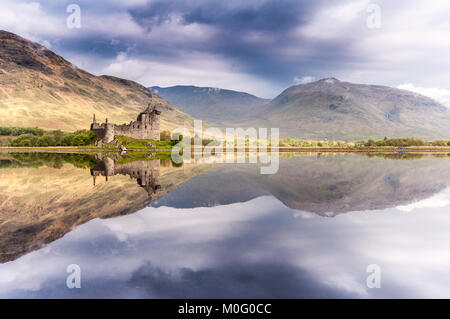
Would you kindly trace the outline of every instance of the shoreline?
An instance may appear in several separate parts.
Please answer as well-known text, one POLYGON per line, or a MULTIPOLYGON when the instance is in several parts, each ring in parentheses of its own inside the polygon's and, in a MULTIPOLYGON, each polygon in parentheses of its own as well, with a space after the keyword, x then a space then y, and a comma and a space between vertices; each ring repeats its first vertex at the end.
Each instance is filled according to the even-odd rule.
MULTIPOLYGON (((450 152, 450 147, 402 147, 401 149, 398 147, 365 147, 361 148, 331 147, 279 147, 278 152, 336 152, 381 153, 409 153, 413 152, 436 153, 446 153, 450 152)), ((0 152, 64 152, 68 153, 75 152, 91 153, 108 152, 120 152, 120 149, 116 148, 97 148, 89 147, 85 148, 81 147, 55 146, 50 147, 0 147, 0 152)), ((173 149, 160 149, 150 148, 146 149, 141 148, 137 149, 127 149, 127 152, 171 152, 173 149)), ((258 149, 240 148, 234 148, 234 152, 258 152, 258 149)), ((190 151, 198 152, 209 148, 203 148, 201 149, 192 147, 190 151)), ((266 151, 271 152, 272 150, 268 147, 266 151)), ((213 150, 216 148, 210 148, 213 150)))

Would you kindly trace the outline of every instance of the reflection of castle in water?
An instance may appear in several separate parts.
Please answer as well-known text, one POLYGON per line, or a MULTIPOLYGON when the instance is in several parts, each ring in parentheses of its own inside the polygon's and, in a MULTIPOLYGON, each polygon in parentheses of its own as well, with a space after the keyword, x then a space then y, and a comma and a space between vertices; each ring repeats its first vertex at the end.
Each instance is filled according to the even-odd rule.
POLYGON ((109 176, 119 175, 118 174, 131 176, 129 177, 137 180, 138 185, 144 188, 147 192, 149 197, 152 198, 161 189, 161 185, 159 184, 160 174, 160 160, 158 159, 135 161, 124 163, 117 163, 117 160, 106 156, 98 155, 97 158, 99 160, 95 167, 91 170, 91 174, 93 177, 93 182, 95 187, 96 177, 99 176, 105 176, 107 182, 109 176))

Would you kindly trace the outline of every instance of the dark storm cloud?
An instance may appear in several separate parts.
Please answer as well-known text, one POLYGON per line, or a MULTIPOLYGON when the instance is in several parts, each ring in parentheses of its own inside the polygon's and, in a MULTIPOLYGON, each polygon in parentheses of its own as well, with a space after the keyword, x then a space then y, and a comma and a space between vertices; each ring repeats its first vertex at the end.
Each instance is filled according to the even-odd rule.
POLYGON ((189 50, 200 50, 224 56, 232 59, 238 63, 240 68, 250 73, 280 81, 291 81, 293 76, 299 72, 311 71, 322 68, 323 58, 332 54, 334 63, 347 56, 348 44, 336 41, 323 43, 319 41, 314 42, 306 39, 293 39, 291 33, 294 29, 307 24, 317 9, 329 2, 324 0, 314 1, 301 1, 297 0, 279 1, 265 1, 228 2, 218 1, 162 1, 152 2, 144 6, 132 8, 129 12, 138 24, 150 31, 156 26, 171 20, 175 16, 180 16, 185 25, 196 23, 213 27, 216 32, 214 39, 202 43, 180 42, 176 48, 166 54, 176 55, 180 49, 189 50), (302 47, 314 46, 318 49, 308 58, 301 60, 293 56, 287 56, 280 52, 284 48, 291 45, 302 47), (249 41, 249 37, 257 35, 258 39, 254 41, 249 41))
POLYGON ((0 28, 39 42, 93 74, 109 74, 134 80, 147 86, 156 85, 162 86, 181 85, 213 86, 245 91, 265 97, 271 98, 301 78, 316 79, 333 76, 351 82, 401 86, 436 98, 448 104, 450 93, 445 88, 450 86, 447 70, 450 66, 447 58, 450 48, 443 40, 448 38, 449 30, 446 24, 450 10, 450 2, 442 0, 435 0, 436 5, 431 7, 418 0, 396 1, 378 0, 381 22, 380 28, 372 29, 368 26, 370 0, 286 0, 282 1, 270 0, 225 1, 211 0, 100 0, 96 1, 82 0, 41 1, 31 0, 3 0, 1 4, 0 28), (81 29, 71 29, 66 26, 67 8, 71 4, 78 4, 81 9, 81 29))
MULTIPOLYGON (((226 73, 228 78, 215 81, 217 85, 235 83, 233 89, 249 90, 240 84, 253 83, 254 88, 260 87, 268 98, 292 84, 293 77, 301 75, 327 76, 343 62, 352 56, 350 43, 345 40, 335 41, 314 38, 299 34, 298 30, 310 24, 318 12, 330 7, 331 0, 308 1, 304 0, 263 0, 235 1, 201 0, 149 1, 141 0, 119 1, 93 1, 81 0, 76 2, 81 8, 81 29, 68 29, 64 23, 69 14, 66 10, 72 0, 54 2, 42 2, 34 11, 40 11, 50 17, 47 27, 38 31, 33 25, 27 26, 24 36, 28 36, 27 32, 44 44, 50 44, 51 49, 64 56, 82 62, 81 66, 94 73, 111 72, 115 75, 132 79, 147 85, 165 85, 160 82, 171 68, 179 68, 181 73, 185 71, 184 84, 197 84, 205 78, 204 72, 222 74, 226 73), (120 63, 130 60, 164 65, 157 74, 150 66, 147 72, 141 72, 143 67, 132 70, 126 66, 117 65, 111 69, 114 59, 123 53, 127 54, 120 63), (209 60, 209 67, 204 67, 203 73, 188 77, 198 70, 198 60, 205 57, 209 60), (265 92, 262 85, 270 89, 270 93, 265 92)), ((12 11, 22 10, 15 4, 10 4, 12 11)), ((33 4, 24 0, 28 6, 33 4)), ((18 25, 17 29, 24 28, 18 25)))
POLYGON ((139 286, 147 291, 152 298, 228 298, 232 296, 236 298, 350 298, 351 294, 334 287, 327 286, 319 282, 307 271, 286 264, 278 263, 230 264, 215 268, 203 269, 197 271, 187 268, 181 269, 174 274, 155 267, 148 263, 136 271, 128 283, 132 287, 139 286))
POLYGON ((217 26, 226 30, 249 31, 247 30, 274 32, 286 30, 298 25, 307 21, 307 17, 313 12, 315 8, 326 1, 301 1, 297 0, 275 1, 250 1, 240 2, 238 6, 234 1, 227 2, 219 1, 158 1, 149 3, 145 6, 131 9, 129 11, 140 23, 146 26, 157 24, 170 19, 171 15, 178 12, 184 19, 185 23, 199 23, 217 26))

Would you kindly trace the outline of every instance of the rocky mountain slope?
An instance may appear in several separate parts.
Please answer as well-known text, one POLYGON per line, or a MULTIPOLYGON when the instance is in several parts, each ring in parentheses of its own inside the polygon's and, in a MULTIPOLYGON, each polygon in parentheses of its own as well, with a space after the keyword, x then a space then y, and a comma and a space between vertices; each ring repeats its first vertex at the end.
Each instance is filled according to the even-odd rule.
POLYGON ((135 120, 137 114, 145 108, 148 103, 159 105, 162 111, 161 130, 170 129, 192 123, 193 118, 159 96, 151 92, 143 86, 135 82, 110 76, 95 76, 78 68, 60 56, 40 45, 5 31, 0 31, 0 126, 18 126, 23 127, 36 126, 48 129, 59 129, 67 131, 89 128, 93 112, 101 122, 107 117, 110 122, 119 124, 135 120))
POLYGON ((354 84, 331 78, 327 78, 316 82, 293 86, 285 90, 269 104, 267 113, 260 115, 269 125, 280 128, 283 133, 292 136, 304 138, 320 138, 353 140, 371 137, 375 138, 409 136, 413 136, 431 139, 436 138, 450 138, 450 110, 430 98, 412 92, 383 86, 354 84))

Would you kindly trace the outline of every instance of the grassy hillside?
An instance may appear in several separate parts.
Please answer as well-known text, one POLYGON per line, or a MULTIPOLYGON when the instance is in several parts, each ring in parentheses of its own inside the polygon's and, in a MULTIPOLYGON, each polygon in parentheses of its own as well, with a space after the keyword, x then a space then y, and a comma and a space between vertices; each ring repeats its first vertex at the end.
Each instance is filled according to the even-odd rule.
POLYGON ((161 125, 161 130, 172 129, 183 125, 192 126, 193 118, 159 96, 151 92, 143 86, 135 82, 110 76, 95 76, 78 68, 58 55, 42 46, 5 31, 0 31, 0 126, 39 127, 46 129, 59 129, 65 131, 74 131, 80 129, 88 129, 92 119, 92 113, 96 114, 98 120, 103 121, 107 117, 110 122, 119 124, 135 120, 138 113, 144 109, 149 103, 159 106, 162 112, 161 125))

